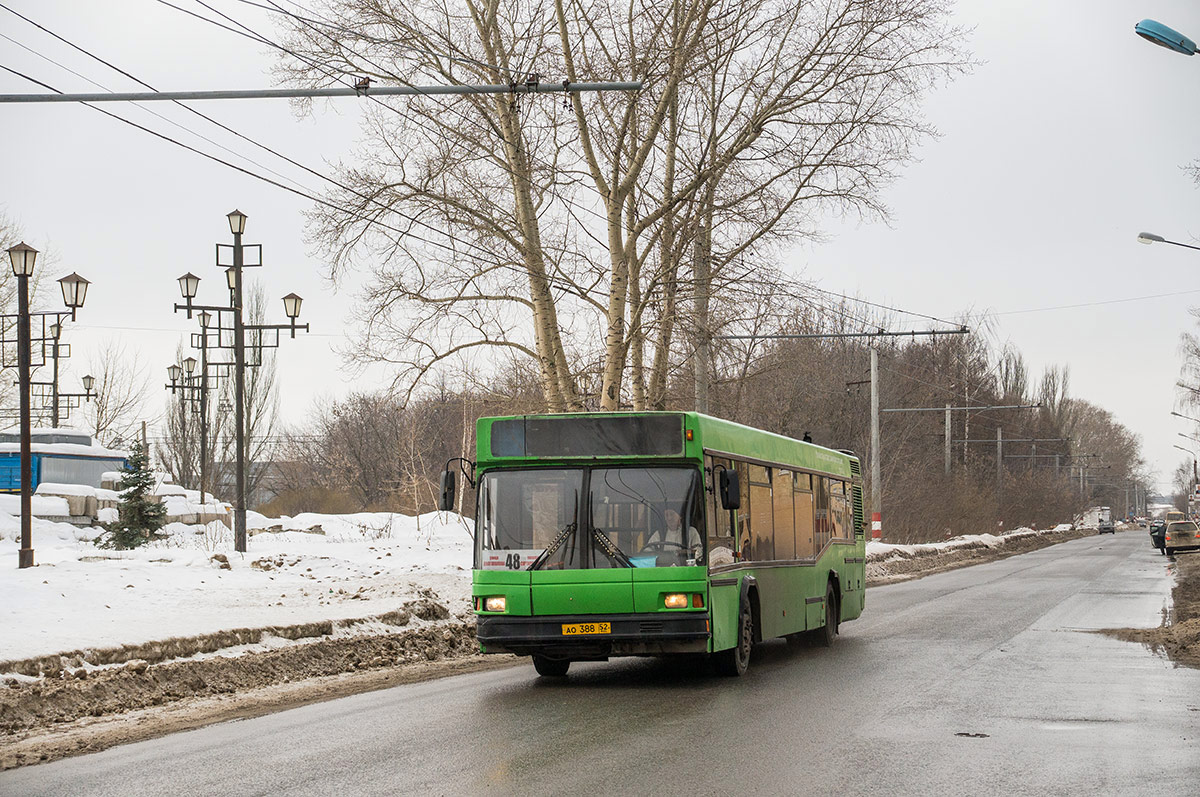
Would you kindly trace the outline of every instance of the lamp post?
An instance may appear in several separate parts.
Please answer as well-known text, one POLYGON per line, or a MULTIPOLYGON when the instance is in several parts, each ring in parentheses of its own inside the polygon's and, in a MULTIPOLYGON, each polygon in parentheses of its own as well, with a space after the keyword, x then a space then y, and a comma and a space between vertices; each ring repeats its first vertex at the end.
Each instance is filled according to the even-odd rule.
MULTIPOLYGON (((66 317, 75 318, 76 310, 83 306, 89 282, 75 273, 59 280, 64 302, 70 312, 43 312, 31 313, 29 306, 29 278, 33 275, 38 251, 22 242, 8 249, 11 268, 18 281, 17 346, 18 355, 17 359, 20 409, 21 485, 21 535, 18 566, 23 569, 34 565, 31 531, 32 522, 31 503, 32 493, 31 404, 32 340, 31 318, 36 316, 42 319, 42 327, 37 340, 44 344, 48 339, 45 318, 53 317, 52 325, 60 325, 66 317)), ((45 352, 43 344, 38 365, 44 364, 45 352)), ((4 345, 11 342, 5 338, 0 340, 4 345)), ((6 355, 2 364, 8 365, 6 355)))
POLYGON ((1186 452, 1192 456, 1193 460, 1193 480, 1194 484, 1198 482, 1197 475, 1197 456, 1195 451, 1178 445, 1173 445, 1173 447, 1186 452))
MULTIPOLYGON (((288 324, 246 324, 243 313, 243 268, 262 266, 261 246, 244 244, 242 238, 248 216, 235 209, 227 215, 234 244, 217 244, 217 266, 225 269, 229 298, 228 306, 192 304, 198 290, 199 278, 189 272, 178 279, 185 305, 175 304, 175 311, 185 310, 189 318, 197 310, 214 314, 201 319, 203 344, 202 355, 207 361, 207 331, 215 318, 217 323, 216 348, 233 350, 235 449, 235 480, 234 515, 235 551, 247 551, 246 516, 246 427, 245 408, 246 330, 258 333, 275 331, 275 343, 264 343, 262 334, 258 335, 254 346, 261 351, 262 346, 278 346, 278 330, 288 330, 294 339, 296 331, 308 331, 308 324, 297 324, 302 298, 293 293, 283 298, 288 324), (224 319, 231 320, 232 344, 226 344, 220 332, 225 329, 224 319), (247 263, 245 252, 253 248, 258 250, 258 263, 247 263), (230 253, 232 262, 222 262, 222 253, 230 253)), ((206 377, 202 366, 201 379, 206 377)))
MULTIPOLYGON (((85 389, 83 393, 59 391, 59 360, 70 357, 70 345, 61 343, 62 323, 54 323, 47 327, 49 334, 48 342, 52 367, 52 377, 50 381, 31 381, 31 387, 50 389, 51 428, 58 428, 61 422, 69 417, 71 409, 79 406, 79 398, 88 401, 97 396, 93 391, 95 379, 90 375, 84 376, 81 381, 85 389)), ((42 401, 41 408, 45 407, 45 394, 39 391, 39 396, 42 401)))
POLYGON ((1173 411, 1169 414, 1180 418, 1198 423, 1200 423, 1200 419, 1185 415, 1175 411, 1173 411))
POLYGON ((168 366, 169 383, 165 386, 174 394, 178 390, 181 394, 181 408, 185 413, 184 418, 186 422, 186 404, 195 403, 195 411, 199 417, 200 445, 199 466, 200 502, 202 507, 206 503, 207 471, 207 437, 208 433, 207 414, 209 383, 209 371, 207 359, 208 342, 206 338, 213 314, 203 311, 198 314, 201 330, 199 337, 201 358, 198 362, 194 357, 189 357, 184 360, 182 366, 175 364, 168 366), (195 372, 199 365, 199 374, 195 372))

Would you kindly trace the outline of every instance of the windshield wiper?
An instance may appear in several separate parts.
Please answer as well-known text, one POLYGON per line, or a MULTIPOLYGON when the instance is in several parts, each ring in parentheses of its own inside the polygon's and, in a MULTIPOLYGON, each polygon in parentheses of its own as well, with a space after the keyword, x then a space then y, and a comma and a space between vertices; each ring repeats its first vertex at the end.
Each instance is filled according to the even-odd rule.
POLYGON ((556 537, 536 559, 531 563, 527 569, 531 571, 539 569, 549 557, 553 555, 563 544, 568 538, 574 534, 577 525, 573 522, 562 529, 556 537))
POLYGON ((621 566, 628 568, 632 568, 633 564, 626 554, 622 551, 604 534, 598 529, 593 529, 592 533, 596 542, 608 557, 621 566))

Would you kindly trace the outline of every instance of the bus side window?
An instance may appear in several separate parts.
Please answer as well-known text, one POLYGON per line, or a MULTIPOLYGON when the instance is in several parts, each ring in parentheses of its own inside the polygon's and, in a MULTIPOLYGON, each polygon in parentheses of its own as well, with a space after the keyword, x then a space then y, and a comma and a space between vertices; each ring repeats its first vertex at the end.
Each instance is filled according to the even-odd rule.
POLYGON ((815 509, 814 513, 815 519, 815 553, 823 549, 830 539, 831 533, 829 478, 821 476, 813 476, 814 487, 815 509))
POLYGON ((735 562, 733 554, 736 548, 731 521, 733 511, 722 508, 719 487, 719 474, 722 468, 732 468, 732 462, 727 459, 710 459, 708 471, 713 489, 709 494, 707 502, 707 548, 710 565, 715 566, 735 562))
POLYGON ((790 471, 782 469, 773 469, 772 480, 772 492, 774 523, 774 558, 778 560, 790 560, 796 558, 795 537, 795 519, 793 507, 793 475, 790 471))
POLYGON ((749 493, 751 509, 750 516, 751 549, 749 558, 758 561, 769 561, 774 559, 774 545, 773 516, 770 468, 758 465, 749 465, 749 493))
POLYGON ((735 466, 739 476, 741 509, 737 510, 737 535, 739 556, 741 560, 747 560, 751 558, 751 514, 749 464, 742 462, 736 462, 735 466))
POLYGON ((813 496, 811 492, 803 491, 798 491, 794 494, 796 518, 797 557, 802 558, 812 558, 817 552, 814 528, 813 496))
POLYGON ((832 480, 830 484, 830 501, 831 533, 833 538, 840 539, 847 537, 846 531, 847 527, 845 515, 846 503, 844 488, 844 483, 838 480, 832 480))

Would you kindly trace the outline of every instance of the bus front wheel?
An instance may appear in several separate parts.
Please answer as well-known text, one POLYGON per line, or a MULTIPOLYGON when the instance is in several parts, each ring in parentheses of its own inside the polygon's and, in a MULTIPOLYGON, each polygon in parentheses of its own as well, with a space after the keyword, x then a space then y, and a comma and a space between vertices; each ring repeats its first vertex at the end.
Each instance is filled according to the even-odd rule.
POLYGON ((555 677, 562 677, 567 674, 570 664, 569 660, 550 659, 539 655, 533 655, 532 659, 536 671, 540 676, 555 677))
POLYGON ((753 617, 750 607, 743 602, 739 613, 737 642, 735 647, 714 654, 714 662, 717 673, 724 676, 738 677, 744 674, 748 668, 753 644, 753 617))

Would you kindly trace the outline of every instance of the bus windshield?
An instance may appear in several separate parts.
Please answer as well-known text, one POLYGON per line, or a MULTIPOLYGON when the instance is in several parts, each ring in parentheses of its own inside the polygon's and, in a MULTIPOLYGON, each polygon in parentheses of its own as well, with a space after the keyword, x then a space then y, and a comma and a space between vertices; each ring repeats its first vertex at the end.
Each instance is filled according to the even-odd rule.
POLYGON ((477 524, 476 566, 481 569, 538 570, 701 565, 704 557, 699 472, 695 467, 598 467, 594 468, 499 470, 485 474, 480 485, 477 524))

